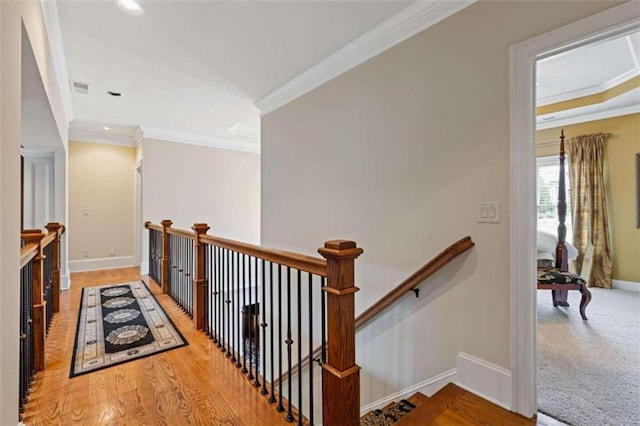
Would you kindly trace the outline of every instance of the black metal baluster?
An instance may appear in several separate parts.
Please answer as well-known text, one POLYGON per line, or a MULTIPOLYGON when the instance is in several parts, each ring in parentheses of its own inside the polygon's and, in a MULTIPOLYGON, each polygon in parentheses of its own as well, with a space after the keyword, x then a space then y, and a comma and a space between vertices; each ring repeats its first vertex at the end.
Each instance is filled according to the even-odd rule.
POLYGON ((259 346, 260 350, 259 355, 262 360, 262 375, 263 373, 261 394, 265 396, 268 392, 266 386, 267 379, 266 377, 267 373, 266 362, 266 329, 267 325, 266 320, 266 291, 265 260, 262 258, 261 265, 261 289, 262 293, 261 304, 261 311, 259 312, 261 320, 260 325, 262 329, 262 336, 261 343, 259 346))
POLYGON ((215 328, 217 339, 217 346, 221 348, 222 342, 221 334, 222 326, 222 318, 221 320, 223 309, 222 294, 223 292, 221 287, 222 279, 222 274, 223 266, 221 258, 221 248, 216 246, 216 267, 217 273, 216 288, 217 294, 215 294, 216 298, 217 305, 216 320, 216 324, 215 328))
POLYGON ((287 346, 287 351, 288 393, 288 405, 287 414, 285 417, 285 421, 292 422, 294 419, 292 413, 292 346, 293 342, 291 334, 291 268, 287 266, 287 338, 286 342, 287 346))
POLYGON ((193 288, 194 266, 194 250, 193 241, 187 239, 188 244, 189 254, 189 275, 187 281, 188 296, 189 302, 189 307, 190 317, 193 317, 193 295, 194 297, 193 288))
POLYGON ((239 329, 237 326, 238 321, 237 306, 239 298, 236 289, 238 288, 240 279, 239 274, 239 264, 240 256, 238 252, 232 252, 232 287, 231 296, 232 300, 231 307, 233 313, 232 318, 232 333, 231 331, 233 346, 231 357, 231 362, 238 366, 240 359, 240 354, 238 349, 238 337, 239 329))
POLYGON ((247 356, 244 350, 243 337, 244 337, 241 332, 242 314, 245 308, 245 303, 244 290, 247 284, 247 256, 243 253, 241 257, 238 252, 238 263, 243 263, 238 265, 238 272, 241 278, 238 281, 238 307, 236 310, 238 321, 237 347, 238 353, 238 363, 236 367, 242 367, 241 374, 247 374, 247 356), (239 354, 242 349, 242 356, 239 354))
POLYGON ((227 305, 227 312, 226 316, 227 326, 227 337, 225 342, 227 350, 227 358, 231 357, 231 299, 229 295, 231 287, 231 273, 233 273, 233 269, 230 270, 231 266, 231 261, 230 257, 233 258, 232 252, 229 250, 227 250, 227 293, 225 297, 225 302, 227 305))
POLYGON ((269 399, 269 403, 273 403, 276 402, 275 393, 275 383, 274 366, 275 362, 274 351, 274 327, 273 312, 275 308, 274 305, 273 272, 273 262, 269 262, 269 272, 270 280, 269 278, 270 296, 270 322, 271 326, 270 331, 270 371, 271 391, 269 399))
POLYGON ((256 387, 260 387, 259 376, 259 362, 260 360, 258 355, 259 341, 259 336, 257 328, 258 322, 258 318, 260 306, 258 302, 258 260, 254 256, 254 293, 253 314, 251 317, 251 334, 254 338, 253 343, 250 348, 250 354, 251 364, 253 365, 255 373, 253 386, 256 387))
MULTIPOLYGON (((252 314, 252 309, 253 307, 251 295, 251 287, 253 283, 251 279, 252 275, 251 261, 251 257, 250 257, 247 265, 249 269, 248 273, 249 277, 249 284, 247 287, 248 301, 246 304, 246 313, 245 318, 248 323, 248 338, 245 335, 245 353, 247 344, 248 344, 249 348, 249 355, 248 359, 249 369, 248 380, 254 380, 253 371, 253 359, 252 342, 251 338, 252 334, 252 325, 251 321, 253 317, 252 314)), ((243 331, 247 332, 247 330, 243 331)))
POLYGON ((326 362, 326 294, 323 289, 325 286, 325 277, 321 277, 321 287, 320 291, 321 305, 321 366, 326 362))
POLYGON ((278 338, 279 348, 278 352, 279 366, 279 398, 277 409, 278 412, 282 412, 285 410, 283 404, 283 385, 282 381, 283 377, 282 370, 282 345, 283 341, 282 336, 282 265, 278 264, 278 338))
POLYGON ((223 338, 222 347, 222 352, 225 353, 227 352, 228 339, 228 331, 229 327, 228 320, 228 277, 229 267, 228 250, 224 248, 222 252, 223 262, 223 274, 222 278, 223 296, 222 300, 224 304, 223 303, 222 310, 222 334, 223 338))
POLYGON ((204 248, 204 254, 205 258, 204 267, 205 268, 204 275, 204 289, 203 294, 205 295, 204 314, 204 330, 207 335, 211 338, 210 329, 210 308, 211 304, 210 295, 210 288, 209 273, 210 269, 209 260, 209 246, 205 245, 204 248))
POLYGON ((314 370, 313 349, 313 299, 312 295, 313 291, 313 277, 311 273, 308 273, 308 293, 309 319, 308 323, 309 329, 309 343, 308 345, 309 351, 309 419, 310 424, 314 426, 314 385, 313 380, 314 370))
POLYGON ((298 369, 298 425, 302 425, 302 413, 303 409, 302 388, 302 323, 302 291, 301 272, 298 268, 297 273, 297 329, 298 369))

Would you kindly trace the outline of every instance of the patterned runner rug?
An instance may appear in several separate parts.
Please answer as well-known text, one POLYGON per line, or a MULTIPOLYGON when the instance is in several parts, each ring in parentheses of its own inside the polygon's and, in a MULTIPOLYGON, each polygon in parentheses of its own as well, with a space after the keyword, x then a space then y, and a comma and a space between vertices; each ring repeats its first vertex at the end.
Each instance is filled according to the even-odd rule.
POLYGON ((188 343, 159 304, 144 282, 137 281, 125 283, 83 288, 70 375, 72 377, 187 345, 188 343))

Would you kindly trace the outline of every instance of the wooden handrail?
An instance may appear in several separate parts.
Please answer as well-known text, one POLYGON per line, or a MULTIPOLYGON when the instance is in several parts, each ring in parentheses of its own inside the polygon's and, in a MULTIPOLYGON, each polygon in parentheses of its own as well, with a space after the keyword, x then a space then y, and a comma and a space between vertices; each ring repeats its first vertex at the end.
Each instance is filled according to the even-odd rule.
POLYGON ((54 241, 57 237, 57 232, 50 232, 42 239, 41 244, 43 249, 45 248, 54 241))
POLYGON ((167 234, 179 236, 193 240, 195 237, 193 231, 189 231, 176 228, 167 228, 167 234))
MULTIPOLYGON (((379 314, 383 310, 408 292, 412 290, 428 277, 432 275, 456 257, 469 249, 476 244, 467 236, 448 247, 434 258, 413 274, 377 302, 356 318, 355 323, 356 330, 370 320, 379 314)), ((318 346, 313 351, 302 360, 301 366, 294 365, 291 370, 291 376, 297 374, 300 368, 303 368, 322 354, 322 346, 318 346)), ((289 377, 289 373, 284 373, 281 381, 286 381, 289 377)), ((279 384, 280 380, 276 378, 275 387, 279 384)))
POLYGON ((327 265, 326 260, 291 252, 267 248, 255 245, 207 235, 201 237, 202 242, 242 253, 272 262, 277 263, 317 275, 327 277, 327 265))
POLYGON ((157 225, 147 221, 145 224, 145 228, 150 229, 151 229, 162 232, 163 231, 163 227, 161 225, 157 225))
POLYGON ((471 239, 471 237, 467 236, 448 247, 417 271, 405 280, 390 292, 375 303, 356 318, 356 329, 363 325, 404 295, 418 286, 420 283, 443 267, 456 257, 473 247, 475 244, 471 239))
MULTIPOLYGON (((325 259, 318 258, 281 250, 273 249, 251 244, 204 234, 200 236, 200 241, 206 244, 216 246, 252 256, 271 262, 277 263, 317 275, 323 277, 327 277, 327 263, 325 259)), ((193 230, 184 230, 168 226, 166 229, 167 234, 176 235, 195 240, 195 235, 193 230)), ((144 227, 162 232, 164 229, 162 225, 157 225, 150 222, 146 222, 144 227)))
MULTIPOLYGON (((190 231, 172 228, 173 221, 167 219, 162 221, 161 228, 146 221, 145 228, 161 231, 162 255, 160 259, 162 266, 162 281, 163 293, 168 293, 169 287, 168 265, 172 254, 169 248, 169 235, 179 235, 193 240, 193 260, 192 299, 190 307, 196 329, 203 329, 206 321, 206 245, 214 246, 306 272, 326 278, 322 290, 326 296, 326 312, 327 350, 322 369, 323 418, 326 424, 359 424, 360 367, 355 363, 355 304, 354 297, 358 289, 354 284, 355 270, 355 260, 363 251, 355 242, 347 240, 327 240, 318 252, 324 259, 279 250, 271 249, 205 234, 209 227, 206 223, 195 223, 190 231)), ((157 259, 157 235, 154 235, 154 254, 157 259)), ((290 405, 286 421, 294 421, 290 405)), ((231 353, 236 350, 227 344, 226 352, 231 353)), ((253 379, 251 369, 242 372, 249 372, 248 379, 253 379)), ((229 314, 234 307, 225 308, 229 314)), ((236 362, 235 356, 231 355, 230 360, 236 362)), ((289 336, 288 345, 294 343, 289 336)), ((260 386, 257 379, 253 386, 260 386)), ((149 238, 150 248, 153 241, 149 238)), ((235 264, 241 267, 237 260, 235 264)))
POLYGON ((38 243, 29 243, 21 248, 20 265, 21 269, 32 259, 37 255, 38 251, 38 243))

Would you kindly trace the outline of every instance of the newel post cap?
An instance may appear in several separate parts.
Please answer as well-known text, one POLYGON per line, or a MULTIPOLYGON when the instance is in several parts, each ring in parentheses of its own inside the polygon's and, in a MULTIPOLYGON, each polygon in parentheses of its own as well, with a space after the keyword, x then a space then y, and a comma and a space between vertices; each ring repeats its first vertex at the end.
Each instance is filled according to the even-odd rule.
POLYGON ((161 222, 161 226, 162 224, 163 228, 169 228, 171 227, 173 223, 172 221, 167 219, 168 220, 162 220, 161 222))
POLYGON ((344 240, 332 240, 325 242, 324 247, 318 249, 319 254, 328 259, 334 259, 338 260, 347 259, 354 259, 363 253, 363 249, 358 247, 354 241, 344 240))
POLYGON ((45 234, 39 229, 25 229, 27 230, 22 230, 21 237, 21 239, 28 243, 37 243, 45 237, 45 234))
POLYGON ((60 229, 63 228, 63 225, 59 223, 55 222, 49 222, 45 227, 46 229, 51 232, 56 232, 60 229))
POLYGON ((204 234, 211 228, 205 223, 196 223, 190 228, 197 234, 204 234))

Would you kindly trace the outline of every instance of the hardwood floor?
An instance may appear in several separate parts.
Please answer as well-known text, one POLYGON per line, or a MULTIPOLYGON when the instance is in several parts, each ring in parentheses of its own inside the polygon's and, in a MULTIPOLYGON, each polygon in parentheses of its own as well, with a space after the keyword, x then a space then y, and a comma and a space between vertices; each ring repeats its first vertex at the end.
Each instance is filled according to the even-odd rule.
POLYGON ((60 311, 54 318, 46 348, 46 369, 37 374, 23 419, 25 425, 184 425, 191 424, 214 425, 275 425, 288 424, 245 379, 229 362, 204 334, 194 329, 191 319, 166 296, 155 283, 146 281, 160 303, 189 342, 187 346, 70 379, 69 373, 81 292, 83 287, 137 280, 141 278, 137 267, 72 274, 72 289, 61 294, 60 311))

